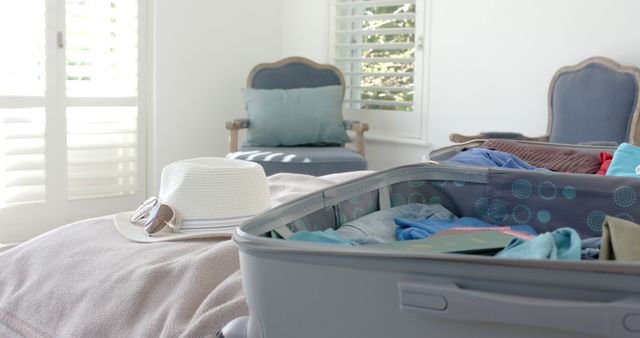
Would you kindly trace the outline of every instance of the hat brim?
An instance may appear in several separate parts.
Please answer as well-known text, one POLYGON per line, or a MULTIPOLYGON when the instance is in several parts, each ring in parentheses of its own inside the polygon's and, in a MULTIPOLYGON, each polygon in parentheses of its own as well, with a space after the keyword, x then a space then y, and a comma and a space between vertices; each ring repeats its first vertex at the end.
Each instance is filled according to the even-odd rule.
POLYGON ((203 230, 196 232, 172 232, 168 227, 157 233, 151 236, 146 233, 143 226, 129 221, 130 216, 132 212, 117 213, 113 218, 116 229, 124 236, 130 240, 137 242, 146 243, 186 240, 207 239, 230 239, 239 224, 230 224, 224 227, 203 230))

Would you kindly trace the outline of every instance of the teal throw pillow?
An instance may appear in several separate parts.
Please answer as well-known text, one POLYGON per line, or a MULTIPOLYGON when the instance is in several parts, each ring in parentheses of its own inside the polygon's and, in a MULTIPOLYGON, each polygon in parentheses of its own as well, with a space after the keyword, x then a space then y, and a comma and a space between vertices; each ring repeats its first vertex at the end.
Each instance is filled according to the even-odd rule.
POLYGON ((343 124, 342 107, 343 92, 341 86, 328 86, 324 87, 291 89, 286 90, 276 89, 269 90, 248 88, 243 90, 243 98, 250 122, 244 146, 284 146, 307 145, 340 145, 350 141, 343 124))

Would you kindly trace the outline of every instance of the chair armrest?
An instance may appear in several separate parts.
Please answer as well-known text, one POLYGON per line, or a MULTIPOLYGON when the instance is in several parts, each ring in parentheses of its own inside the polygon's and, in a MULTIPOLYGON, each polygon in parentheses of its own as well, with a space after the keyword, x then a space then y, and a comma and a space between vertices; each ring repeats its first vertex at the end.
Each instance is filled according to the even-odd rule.
POLYGON ((249 126, 249 119, 243 118, 241 119, 235 119, 232 121, 227 121, 225 125, 226 129, 231 130, 235 130, 248 128, 249 126))
POLYGON ((225 124, 226 129, 230 130, 229 143, 229 152, 232 153, 238 151, 238 130, 250 127, 249 126, 249 119, 243 118, 245 119, 235 119, 232 121, 227 121, 225 124))
POLYGON ((354 123, 355 124, 357 124, 361 122, 357 120, 343 120, 343 124, 346 130, 353 130, 354 123))
POLYGON ((458 143, 462 143, 474 140, 481 139, 504 139, 523 140, 530 141, 549 142, 549 136, 547 135, 536 137, 532 137, 526 136, 520 133, 512 132, 482 132, 476 135, 463 135, 455 133, 450 134, 449 139, 453 142, 458 143))
POLYGON ((364 136, 364 132, 369 131, 369 125, 363 122, 351 120, 344 120, 343 123, 346 129, 354 131, 356 133, 355 144, 356 150, 361 156, 365 156, 364 136))

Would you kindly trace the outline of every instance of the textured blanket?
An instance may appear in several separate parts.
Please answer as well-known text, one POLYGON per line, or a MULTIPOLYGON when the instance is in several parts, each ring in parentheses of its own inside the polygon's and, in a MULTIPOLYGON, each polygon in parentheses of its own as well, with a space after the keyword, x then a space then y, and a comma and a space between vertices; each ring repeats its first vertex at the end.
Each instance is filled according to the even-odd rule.
MULTIPOLYGON (((0 254, 0 337, 213 337, 216 331, 232 319, 248 313, 242 290, 237 249, 231 241, 199 240, 140 244, 127 240, 115 229, 111 216, 77 222, 58 228, 0 254)), ((356 172, 318 177, 290 174, 278 174, 268 178, 274 206, 313 191, 364 175, 369 172, 356 172)))

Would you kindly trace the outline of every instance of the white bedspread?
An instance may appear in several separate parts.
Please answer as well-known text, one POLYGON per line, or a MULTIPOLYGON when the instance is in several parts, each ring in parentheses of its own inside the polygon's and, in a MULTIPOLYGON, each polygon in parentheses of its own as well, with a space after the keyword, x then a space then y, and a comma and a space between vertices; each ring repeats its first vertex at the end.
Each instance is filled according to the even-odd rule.
MULTIPOLYGON (((115 228, 111 216, 85 220, 58 228, 0 254, 0 337, 213 337, 218 329, 231 320, 248 313, 242 292, 237 249, 231 241, 199 240, 142 244, 129 241, 120 235, 115 228)), ((269 177, 273 206, 333 184, 362 176, 369 172, 354 172, 317 178, 303 175, 280 174, 269 177)))

